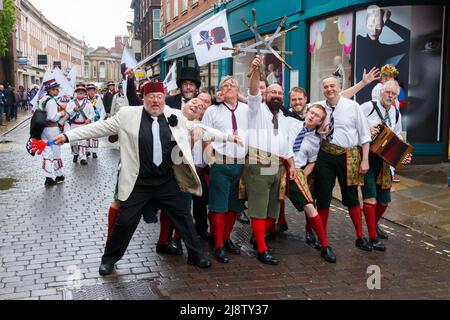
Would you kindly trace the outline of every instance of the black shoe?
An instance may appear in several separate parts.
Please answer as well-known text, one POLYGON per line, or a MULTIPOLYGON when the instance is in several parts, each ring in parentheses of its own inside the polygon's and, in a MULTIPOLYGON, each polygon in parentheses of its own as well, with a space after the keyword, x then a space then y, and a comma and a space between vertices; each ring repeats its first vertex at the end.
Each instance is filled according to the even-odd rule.
POLYGON ((63 183, 65 181, 65 177, 63 176, 59 176, 61 177, 56 177, 56 181, 59 185, 59 183, 63 183))
POLYGON ((229 259, 225 252, 225 250, 222 246, 222 248, 219 248, 215 249, 214 254, 216 260, 222 263, 229 263, 229 259))
POLYGON ((224 247, 226 251, 231 253, 234 254, 239 255, 241 252, 240 247, 234 243, 233 242, 230 238, 229 240, 226 240, 224 244, 224 247))
POLYGON ((82 165, 88 165, 88 164, 87 160, 81 160, 80 163, 82 165))
POLYGON ((206 232, 198 232, 198 234, 200 238, 201 239, 206 241, 210 239, 210 235, 209 233, 205 231, 206 232))
POLYGON ((381 228, 378 224, 376 227, 376 230, 379 238, 382 239, 383 239, 387 240, 389 237, 387 233, 382 229, 381 228))
POLYGON ((332 263, 336 263, 336 257, 331 247, 329 246, 325 247, 323 247, 321 251, 321 257, 326 261, 332 263))
POLYGON ((288 231, 288 227, 287 224, 281 224, 277 223, 275 229, 276 230, 275 233, 278 234, 288 231))
POLYGON ((45 186, 47 187, 56 185, 57 183, 56 181, 51 178, 46 178, 45 182, 45 186))
POLYGON ((96 159, 98 158, 98 155, 95 153, 93 153, 93 158, 96 159))
POLYGON ((188 256, 187 264, 188 262, 188 264, 196 266, 200 268, 210 268, 211 266, 211 262, 207 258, 203 256, 199 257, 188 256))
POLYGON ((312 229, 306 229, 305 234, 305 240, 308 245, 316 245, 317 240, 315 235, 312 229))
POLYGON ((363 237, 364 238, 358 238, 355 243, 355 246, 360 249, 364 251, 366 251, 371 252, 373 249, 371 244, 367 239, 363 237))
POLYGON ((183 250, 182 243, 181 239, 176 239, 172 241, 172 244, 175 249, 176 249, 178 254, 176 255, 181 255, 183 254, 183 250))
POLYGON ((79 156, 78 155, 74 155, 73 158, 73 163, 77 163, 78 162, 78 158, 79 156))
POLYGON ((106 276, 112 274, 114 271, 114 265, 103 263, 102 263, 99 268, 99 274, 102 276, 106 276))
POLYGON ((378 238, 371 239, 370 242, 371 246, 372 244, 373 250, 380 251, 385 251, 386 249, 385 245, 384 244, 381 240, 381 239, 377 237, 378 238))
POLYGON ((279 263, 279 261, 272 256, 271 255, 268 250, 267 250, 262 253, 257 252, 257 260, 258 260, 265 264, 272 265, 278 265, 279 263))
POLYGON ((237 220, 243 224, 250 224, 250 220, 246 213, 244 212, 246 211, 241 211, 243 212, 240 212, 238 217, 237 220))
POLYGON ((159 254, 166 254, 176 256, 184 255, 183 254, 182 250, 180 255, 179 250, 171 245, 167 244, 158 244, 156 247, 156 252, 159 254))
POLYGON ((89 157, 91 156, 91 153, 90 152, 86 152, 86 156, 89 157))
MULTIPOLYGON (((258 247, 257 242, 254 240, 253 235, 250 239, 250 244, 254 245, 253 246, 253 249, 256 251, 258 251, 258 247)), ((267 245, 267 242, 266 245, 267 247, 269 252, 272 253, 273 251, 273 249, 267 245)))

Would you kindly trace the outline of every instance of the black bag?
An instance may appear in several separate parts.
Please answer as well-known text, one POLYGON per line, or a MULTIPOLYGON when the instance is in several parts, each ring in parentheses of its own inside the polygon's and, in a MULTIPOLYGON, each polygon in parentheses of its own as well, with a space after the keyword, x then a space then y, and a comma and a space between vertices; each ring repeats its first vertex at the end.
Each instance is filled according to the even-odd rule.
POLYGON ((33 115, 31 119, 30 128, 30 137, 41 141, 41 137, 42 133, 46 127, 47 123, 47 112, 42 110, 36 110, 33 115))

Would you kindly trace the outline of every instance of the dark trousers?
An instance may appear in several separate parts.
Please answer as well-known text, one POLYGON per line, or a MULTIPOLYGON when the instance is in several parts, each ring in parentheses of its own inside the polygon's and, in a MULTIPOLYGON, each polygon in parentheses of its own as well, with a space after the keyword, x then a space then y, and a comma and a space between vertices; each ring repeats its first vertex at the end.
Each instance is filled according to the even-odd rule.
POLYGON ((144 210, 150 204, 163 210, 180 232, 188 250, 188 255, 193 257, 203 255, 202 245, 195 230, 194 224, 190 212, 190 208, 186 207, 182 192, 174 179, 172 179, 162 185, 140 189, 135 188, 127 200, 121 203, 121 205, 117 220, 113 228, 110 240, 106 245, 105 252, 102 258, 102 263, 113 264, 120 260, 123 256, 140 221, 144 210))
POLYGON ((199 234, 203 234, 208 232, 208 220, 207 216, 208 214, 207 210, 208 200, 208 188, 203 174, 199 175, 202 185, 203 193, 202 197, 192 196, 193 204, 193 215, 195 222, 195 226, 196 230, 199 234))

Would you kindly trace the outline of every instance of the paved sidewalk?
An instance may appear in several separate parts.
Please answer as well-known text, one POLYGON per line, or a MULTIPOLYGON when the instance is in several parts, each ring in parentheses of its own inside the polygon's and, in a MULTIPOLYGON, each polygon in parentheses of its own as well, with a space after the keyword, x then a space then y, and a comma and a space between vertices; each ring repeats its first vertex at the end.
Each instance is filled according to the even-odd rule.
POLYGON ((12 120, 9 122, 6 121, 6 119, 3 119, 3 124, 0 128, 0 141, 2 140, 1 137, 2 136, 15 129, 17 126, 31 118, 32 114, 31 110, 26 111, 22 110, 19 110, 17 119, 12 120))
MULTIPOLYGON (((428 165, 413 165, 405 167, 396 174, 400 177, 400 183, 394 183, 392 190, 392 203, 384 216, 385 219, 407 227, 418 232, 444 242, 450 244, 450 187, 447 186, 448 163, 428 165)), ((337 185, 333 193, 334 197, 339 200, 341 199, 339 186, 337 185)))
POLYGON ((187 265, 186 256, 176 257, 158 255, 155 250, 160 225, 149 225, 141 222, 124 257, 117 265, 117 273, 105 278, 98 276, 98 269, 106 238, 107 220, 107 209, 113 196, 119 153, 116 147, 102 140, 98 160, 89 159, 89 165, 85 167, 72 163, 69 145, 64 146, 62 151, 66 180, 64 184, 46 189, 40 170, 42 158, 27 155, 24 145, 28 135, 28 127, 25 123, 4 137, 8 143, 0 144, 0 179, 9 178, 13 183, 0 192, 0 300, 21 299, 29 300, 132 299, 244 300, 297 299, 450 299, 450 278, 448 274, 450 263, 450 246, 387 220, 381 222, 391 237, 386 242, 387 252, 363 252, 354 247, 355 235, 353 225, 345 210, 335 202, 332 207, 329 224, 329 241, 337 256, 337 264, 330 264, 321 259, 318 251, 304 243, 304 214, 297 212, 288 202, 287 209, 288 231, 270 244, 281 264, 277 267, 259 264, 248 241, 251 233, 249 225, 236 224, 233 239, 242 243, 242 255, 232 256, 230 264, 224 265, 213 260, 211 249, 205 241, 204 246, 213 263, 212 269, 203 270, 187 265), (366 284, 371 274, 367 269, 372 266, 379 267, 381 272, 381 290, 370 290, 366 284))

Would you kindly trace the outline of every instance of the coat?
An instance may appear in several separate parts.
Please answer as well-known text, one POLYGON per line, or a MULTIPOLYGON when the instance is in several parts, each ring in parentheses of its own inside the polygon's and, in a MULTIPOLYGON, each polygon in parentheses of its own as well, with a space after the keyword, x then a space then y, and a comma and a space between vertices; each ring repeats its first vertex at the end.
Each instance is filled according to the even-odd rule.
MULTIPOLYGON (((125 202, 131 194, 137 181, 140 170, 139 145, 139 134, 142 117, 142 107, 122 107, 116 115, 105 121, 93 123, 67 132, 66 135, 70 142, 86 139, 103 137, 113 135, 118 135, 121 144, 120 153, 120 157, 118 187, 118 199, 125 202)), ((182 115, 181 111, 165 106, 164 113, 167 119, 173 116, 177 117, 179 123, 175 126, 169 126, 173 137, 176 142, 180 152, 174 153, 178 155, 177 159, 173 159, 173 171, 178 184, 181 190, 198 196, 202 196, 202 190, 201 183, 196 171, 191 150, 191 131, 200 129, 203 131, 204 139, 212 139, 216 141, 227 141, 228 135, 219 131, 200 124, 189 121, 182 115)))

